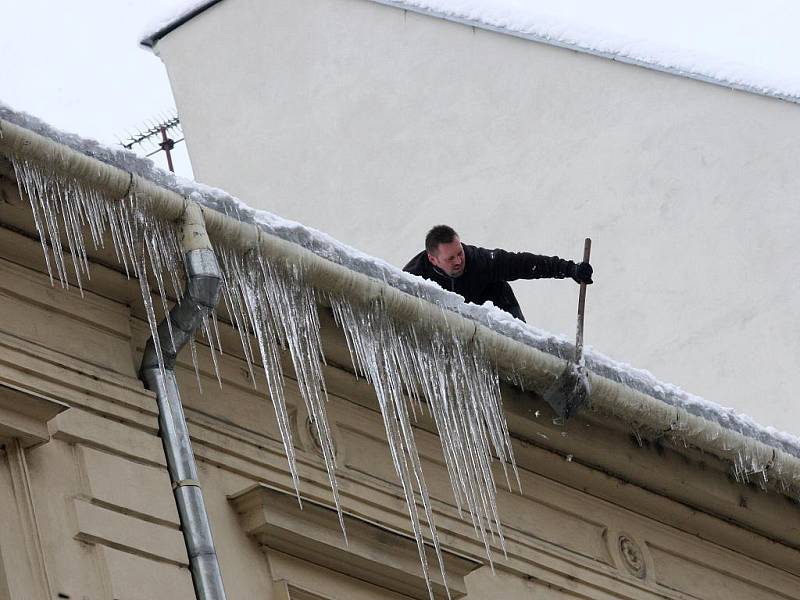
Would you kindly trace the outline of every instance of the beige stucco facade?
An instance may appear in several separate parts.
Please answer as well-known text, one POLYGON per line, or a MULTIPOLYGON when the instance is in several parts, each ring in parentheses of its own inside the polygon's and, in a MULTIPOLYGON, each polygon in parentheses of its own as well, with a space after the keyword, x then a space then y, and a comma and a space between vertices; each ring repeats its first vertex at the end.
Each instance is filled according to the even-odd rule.
MULTIPOLYGON (((194 598, 185 551, 158 433, 155 401, 136 376, 148 330, 137 281, 127 280, 109 252, 92 255, 92 281, 81 291, 53 288, 45 272, 28 207, 1 164, 3 200, 0 204, 0 412, 0 600, 51 598, 141 600, 194 598)), ((494 574, 469 522, 458 517, 432 422, 418 421, 415 435, 431 492, 453 597, 475 600, 572 599, 784 599, 800 597, 800 522, 797 504, 775 491, 740 484, 729 478, 730 465, 690 449, 676 450, 635 437, 630 426, 584 412, 565 426, 554 425, 547 405, 535 395, 504 386, 503 397, 523 491, 498 491, 508 557, 494 547, 494 574)), ((221 389, 207 353, 200 351, 201 392, 187 351, 176 367, 228 599, 332 600, 427 598, 403 498, 395 477, 372 387, 354 377, 344 340, 325 307, 319 307, 327 364, 325 371, 349 545, 344 544, 330 497, 326 475, 288 364, 286 393, 291 407, 305 508, 298 508, 264 381, 254 390, 233 329, 222 322, 221 389)), ((440 580, 434 575, 436 597, 445 598, 440 580)))
MULTIPOLYGON (((351 245, 400 266, 420 250, 425 231, 436 222, 451 223, 471 244, 579 258, 583 237, 593 237, 597 277, 588 300, 587 342, 599 351, 644 369, 699 395, 795 433, 800 431, 800 416, 789 393, 800 356, 796 310, 798 269, 793 250, 798 226, 800 108, 794 104, 397 9, 367 0, 223 0, 161 38, 154 47, 168 70, 197 180, 221 187, 257 206, 322 230, 351 245)), ((529 322, 545 330, 572 335, 576 289, 567 282, 539 281, 514 285, 529 322)))

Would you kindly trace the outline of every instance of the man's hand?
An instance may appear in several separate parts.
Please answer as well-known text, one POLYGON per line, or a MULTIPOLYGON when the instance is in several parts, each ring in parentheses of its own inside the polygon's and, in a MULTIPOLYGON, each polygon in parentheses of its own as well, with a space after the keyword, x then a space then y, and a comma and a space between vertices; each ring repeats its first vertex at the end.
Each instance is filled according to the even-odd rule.
POLYGON ((578 284, 591 284, 593 283, 592 279, 593 269, 591 265, 587 262, 582 262, 574 265, 574 270, 571 276, 578 284))

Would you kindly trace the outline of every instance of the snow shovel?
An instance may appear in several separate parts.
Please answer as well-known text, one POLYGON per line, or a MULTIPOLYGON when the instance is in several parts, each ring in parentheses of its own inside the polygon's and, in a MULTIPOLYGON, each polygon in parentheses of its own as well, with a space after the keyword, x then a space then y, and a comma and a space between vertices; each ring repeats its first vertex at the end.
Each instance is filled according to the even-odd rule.
MULTIPOLYGON (((545 400, 561 418, 566 419, 573 415, 577 409, 585 403, 591 389, 584 363, 583 350, 584 315, 587 284, 581 282, 579 294, 576 341, 574 362, 570 362, 564 370, 550 387, 542 395, 545 400)), ((590 262, 591 239, 585 238, 583 262, 590 262)))

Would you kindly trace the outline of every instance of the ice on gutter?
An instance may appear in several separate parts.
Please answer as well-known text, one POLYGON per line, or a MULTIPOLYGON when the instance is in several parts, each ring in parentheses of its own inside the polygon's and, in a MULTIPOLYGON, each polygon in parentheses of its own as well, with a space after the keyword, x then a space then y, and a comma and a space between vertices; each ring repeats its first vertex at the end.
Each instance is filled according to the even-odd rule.
MULTIPOLYGON (((474 27, 588 54, 751 93, 772 97, 800 104, 800 77, 777 74, 766 69, 747 65, 715 56, 587 26, 563 17, 555 17, 538 12, 533 4, 516 0, 369 0, 377 3, 474 27)), ((222 0, 187 0, 146 27, 140 37, 142 46, 153 48, 158 40, 222 0)))
MULTIPOLYGON (((301 246, 328 260, 376 279, 407 293, 424 298, 524 344, 564 359, 571 359, 574 347, 569 340, 520 322, 494 306, 465 304, 461 297, 446 291, 423 279, 406 273, 382 260, 370 256, 338 241, 324 233, 266 212, 253 209, 224 191, 187 180, 157 168, 152 161, 140 158, 129 151, 114 148, 58 130, 36 118, 0 103, 0 118, 35 132, 98 160, 136 174, 176 193, 247 223, 256 224, 264 231, 301 246)), ((586 352, 586 366, 596 373, 654 398, 668 405, 684 409, 690 414, 700 417, 800 459, 800 438, 772 427, 760 425, 748 416, 684 391, 677 386, 659 381, 649 372, 634 368, 588 348, 586 352)))

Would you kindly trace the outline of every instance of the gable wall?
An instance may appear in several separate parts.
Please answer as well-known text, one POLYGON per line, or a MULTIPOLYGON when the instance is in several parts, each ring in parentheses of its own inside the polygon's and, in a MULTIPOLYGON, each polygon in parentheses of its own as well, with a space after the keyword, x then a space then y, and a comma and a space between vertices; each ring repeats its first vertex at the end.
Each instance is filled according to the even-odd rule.
MULTIPOLYGON (((584 236, 593 237, 597 276, 588 298, 586 341, 603 353, 645 369, 692 392, 790 432, 800 431, 800 414, 792 405, 790 390, 800 352, 796 311, 798 268, 792 250, 799 225, 800 106, 403 11, 365 0, 224 0, 160 40, 155 49, 167 66, 197 180, 226 189, 252 205, 325 231, 344 242, 400 266, 420 250, 426 229, 437 222, 451 223, 470 244, 578 258, 584 236)), ((537 281, 514 284, 529 322, 543 329, 573 335, 576 289, 569 281, 537 281)))

